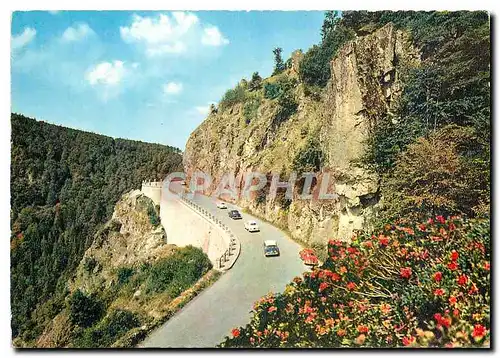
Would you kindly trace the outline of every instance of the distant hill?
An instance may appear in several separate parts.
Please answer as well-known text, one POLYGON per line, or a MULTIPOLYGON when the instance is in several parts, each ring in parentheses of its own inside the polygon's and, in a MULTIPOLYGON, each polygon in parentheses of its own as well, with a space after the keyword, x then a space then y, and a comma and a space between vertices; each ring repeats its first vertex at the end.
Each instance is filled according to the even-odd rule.
POLYGON ((181 168, 182 157, 178 148, 156 144, 113 138, 37 121, 19 114, 11 114, 12 137, 11 158, 11 284, 12 336, 27 341, 33 340, 41 333, 44 327, 62 308, 67 291, 67 281, 73 274, 98 229, 111 217, 115 203, 127 191, 140 188, 141 181, 145 179, 159 179, 181 168))

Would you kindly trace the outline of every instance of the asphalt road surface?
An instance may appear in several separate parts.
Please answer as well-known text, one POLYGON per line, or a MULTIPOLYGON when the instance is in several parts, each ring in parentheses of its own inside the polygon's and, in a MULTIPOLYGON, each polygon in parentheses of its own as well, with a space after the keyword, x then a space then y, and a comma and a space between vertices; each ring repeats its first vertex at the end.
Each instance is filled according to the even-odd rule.
POLYGON ((245 325, 250 319, 250 312, 255 301, 270 292, 282 292, 287 284, 295 277, 310 269, 302 263, 299 257, 300 246, 291 240, 279 229, 248 214, 240 212, 243 220, 234 220, 228 217, 227 211, 238 207, 228 204, 228 209, 218 209, 213 198, 199 195, 195 196, 194 201, 215 215, 228 225, 241 242, 241 253, 233 267, 219 278, 219 280, 196 297, 161 327, 154 331, 140 346, 148 348, 173 348, 190 347, 201 348, 214 347, 223 340, 225 336, 230 334, 232 328, 245 325), (280 250, 280 257, 265 257, 263 251, 263 240, 276 240, 280 250), (244 228, 244 223, 251 219, 257 221, 261 231, 253 233, 247 232, 244 228))

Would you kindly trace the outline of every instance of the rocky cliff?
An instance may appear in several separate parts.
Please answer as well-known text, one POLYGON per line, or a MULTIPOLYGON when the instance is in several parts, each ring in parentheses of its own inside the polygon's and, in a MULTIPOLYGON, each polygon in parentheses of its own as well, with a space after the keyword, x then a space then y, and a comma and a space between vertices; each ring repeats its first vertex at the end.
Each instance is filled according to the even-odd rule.
POLYGON ((295 186, 293 199, 290 203, 279 194, 275 200, 250 200, 240 197, 238 203, 252 212, 288 230, 293 237, 311 245, 323 245, 331 238, 349 239, 354 230, 370 229, 370 222, 377 214, 380 199, 379 190, 379 177, 359 163, 372 127, 391 110, 402 90, 401 76, 405 68, 418 64, 419 56, 412 47, 406 33, 398 30, 390 23, 364 37, 359 37, 343 46, 331 63, 331 77, 325 89, 315 94, 298 80, 297 69, 302 55, 297 51, 292 57, 292 66, 282 74, 265 79, 263 84, 286 80, 294 80, 293 95, 298 106, 294 114, 284 121, 276 121, 277 102, 264 97, 262 92, 252 92, 247 101, 213 111, 208 117, 191 135, 187 143, 184 158, 185 170, 189 177, 193 172, 199 170, 210 174, 216 182, 226 173, 233 173, 236 178, 236 186, 241 188, 245 173, 252 171, 260 171, 267 174, 280 173, 282 182, 287 180, 290 173, 300 167, 300 159, 308 156, 300 153, 314 153, 321 160, 312 186, 313 198, 299 201, 298 196, 302 190, 303 179, 295 186), (325 177, 325 173, 331 173, 329 192, 336 192, 338 200, 318 200, 319 182, 325 177))

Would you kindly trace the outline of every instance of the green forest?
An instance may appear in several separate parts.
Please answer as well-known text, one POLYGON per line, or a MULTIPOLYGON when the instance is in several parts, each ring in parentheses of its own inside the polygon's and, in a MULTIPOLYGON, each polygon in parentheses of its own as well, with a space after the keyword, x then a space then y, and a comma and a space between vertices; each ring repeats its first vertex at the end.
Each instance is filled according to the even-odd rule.
POLYGON ((12 141, 11 154, 11 282, 12 336, 29 342, 40 334, 47 322, 55 316, 65 305, 64 299, 68 293, 66 284, 82 258, 85 251, 90 245, 96 232, 111 218, 115 204, 122 194, 132 189, 139 189, 143 180, 163 179, 168 173, 181 169, 182 156, 179 149, 167 146, 113 138, 45 123, 17 114, 11 114, 12 141))

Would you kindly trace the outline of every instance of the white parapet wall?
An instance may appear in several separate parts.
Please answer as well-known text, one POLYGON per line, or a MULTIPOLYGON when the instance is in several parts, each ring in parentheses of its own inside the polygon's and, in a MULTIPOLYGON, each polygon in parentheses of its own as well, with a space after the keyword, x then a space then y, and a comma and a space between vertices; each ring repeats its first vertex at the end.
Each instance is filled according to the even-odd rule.
POLYGON ((215 218, 192 202, 180 198, 174 195, 163 195, 162 190, 163 182, 144 182, 141 189, 142 193, 153 200, 156 205, 160 205, 160 215, 161 223, 165 230, 167 238, 167 243, 176 245, 182 247, 190 245, 201 248, 207 255, 216 268, 224 269, 228 269, 233 265, 239 254, 240 250, 240 246, 239 242, 230 231, 230 230, 215 218))
POLYGON ((155 204, 156 205, 160 205, 161 198, 162 192, 162 182, 143 182, 141 188, 142 193, 151 199, 155 204))

